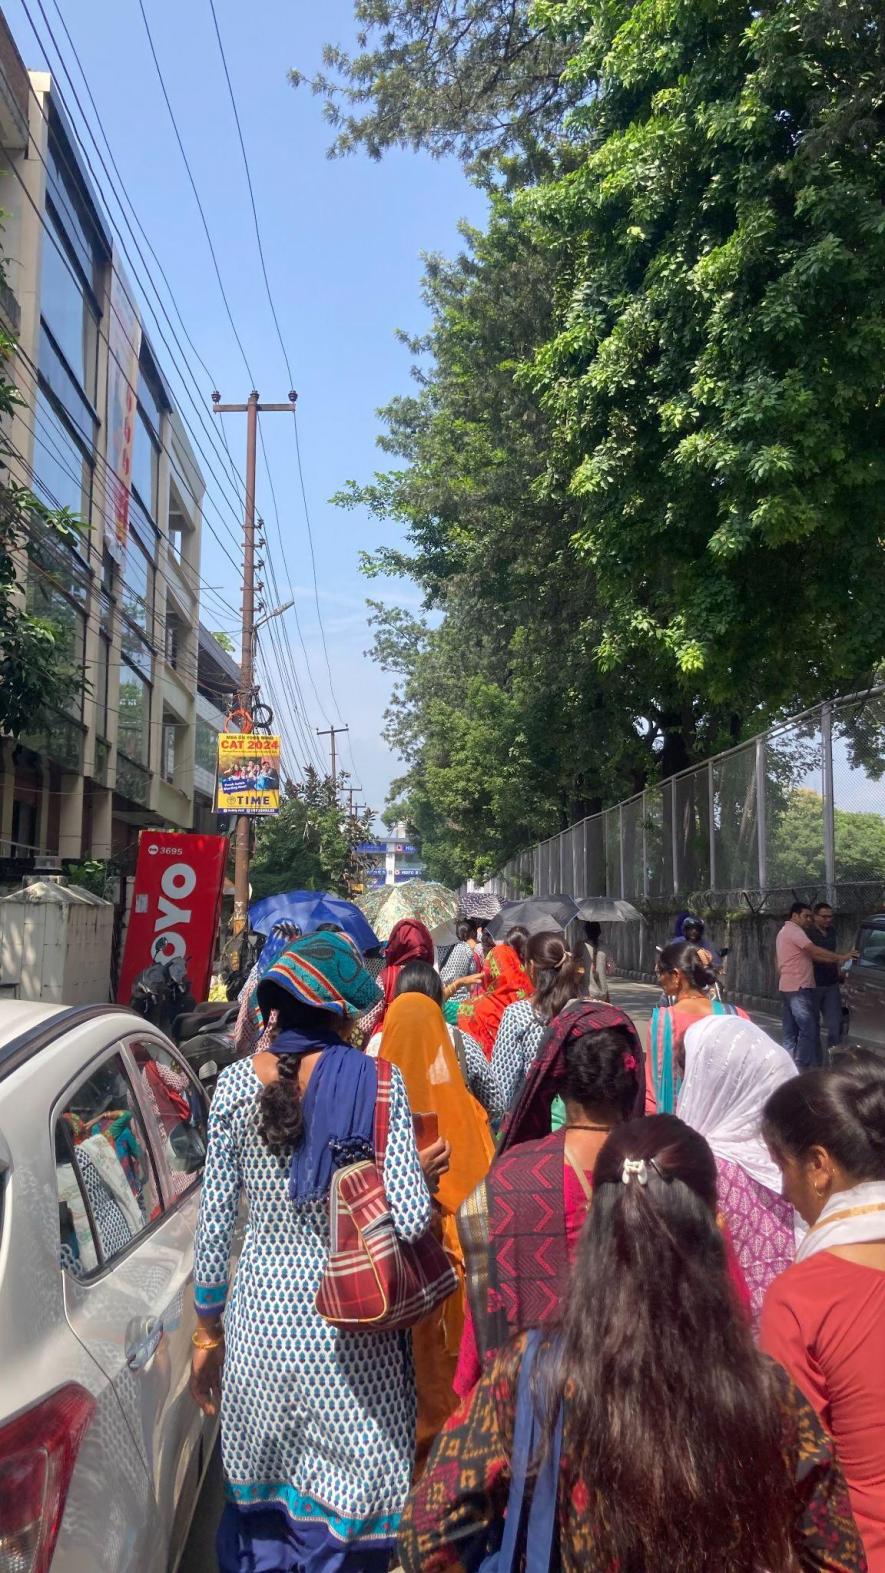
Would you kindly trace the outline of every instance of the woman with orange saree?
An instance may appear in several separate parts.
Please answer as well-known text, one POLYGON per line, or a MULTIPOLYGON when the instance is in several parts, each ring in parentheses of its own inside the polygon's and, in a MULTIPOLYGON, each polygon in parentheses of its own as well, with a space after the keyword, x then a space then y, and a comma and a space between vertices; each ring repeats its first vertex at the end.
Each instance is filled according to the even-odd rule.
POLYGON ((395 998, 387 1013, 379 1054, 401 1070, 413 1115, 436 1115, 439 1137, 451 1144, 450 1164, 435 1193, 443 1244, 457 1271, 459 1286, 443 1305, 412 1330, 418 1402, 416 1470, 420 1472, 435 1437, 459 1403, 452 1387, 465 1315, 465 1267, 456 1222, 457 1210, 487 1173, 495 1150, 485 1110, 467 1089, 441 1008, 424 994, 408 993, 395 998))

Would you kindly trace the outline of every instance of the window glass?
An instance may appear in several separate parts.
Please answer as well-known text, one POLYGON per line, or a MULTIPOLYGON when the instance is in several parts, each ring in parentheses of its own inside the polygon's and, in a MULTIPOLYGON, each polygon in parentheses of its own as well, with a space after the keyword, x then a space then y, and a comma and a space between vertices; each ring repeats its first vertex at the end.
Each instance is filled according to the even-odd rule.
MULTIPOLYGON (((46 621, 51 627, 58 650, 66 663, 82 673, 85 659, 85 640, 86 620, 84 615, 72 601, 42 572, 33 563, 28 574, 27 593, 27 610, 34 616, 46 621)), ((66 706, 67 712, 78 719, 82 716, 83 702, 83 688, 81 684, 66 706)))
POLYGON ((147 766, 149 762, 150 686, 141 675, 125 661, 121 661, 118 706, 118 748, 130 759, 136 763, 147 766))
POLYGON ((147 423, 153 430, 158 440, 161 434, 162 404, 159 389, 152 376, 142 364, 139 369, 138 386, 138 402, 147 423))
POLYGON ((130 533, 124 560, 122 578, 122 608, 127 617, 142 630, 149 631, 153 602, 153 569, 151 563, 134 536, 130 533))
POLYGON ((199 715, 196 719, 195 738, 195 764, 211 774, 215 774, 217 762, 217 747, 218 731, 199 715))
POLYGON ((157 511, 158 461, 158 450, 140 406, 136 416, 133 440, 132 463, 132 483, 144 508, 155 520, 157 511))
POLYGON ((115 1055, 95 1070, 70 1099, 56 1123, 55 1146, 59 1208, 61 1265, 80 1278, 122 1253, 161 1211, 160 1193, 137 1102, 120 1057, 115 1055))
POLYGON ((68 366, 90 401, 95 400, 97 329, 97 319, 76 266, 71 257, 51 210, 47 209, 45 234, 42 249, 40 306, 42 319, 49 329, 68 366))
POLYGON ((98 296, 98 278, 104 247, 93 218, 79 188, 75 160, 53 126, 50 131, 47 164, 47 190, 73 251, 86 278, 98 296))
POLYGON ((70 371, 45 326, 41 324, 38 362, 41 388, 51 395, 52 400, 67 419, 75 435, 81 442, 90 458, 95 450, 98 422, 92 405, 88 400, 79 383, 70 371))
POLYGON ((88 516, 91 481, 91 467, 82 449, 43 391, 38 389, 34 410, 34 492, 51 509, 67 507, 82 520, 88 516))
POLYGON ((159 1148, 164 1155, 174 1193, 178 1196, 191 1188, 202 1172, 206 1155, 207 1131, 207 1107, 204 1093, 176 1056, 154 1041, 133 1044, 133 1052, 160 1139, 159 1148))
POLYGON ((100 736, 104 738, 108 737, 109 683, 109 676, 111 653, 111 641, 104 633, 100 633, 95 687, 96 727, 100 736))
POLYGON ((859 943, 860 963, 885 969, 885 929, 869 928, 862 930, 859 943))

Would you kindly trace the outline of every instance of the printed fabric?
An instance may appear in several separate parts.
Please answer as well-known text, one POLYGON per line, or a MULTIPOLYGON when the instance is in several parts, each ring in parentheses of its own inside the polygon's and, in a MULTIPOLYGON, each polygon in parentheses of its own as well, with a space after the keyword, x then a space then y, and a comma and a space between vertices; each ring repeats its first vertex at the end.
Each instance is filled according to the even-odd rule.
MULTIPOLYGON (((491 1530, 503 1520, 509 1491, 518 1375, 526 1341, 524 1336, 509 1346, 448 1423, 407 1506, 400 1525, 398 1548, 403 1573, 472 1573, 481 1563, 491 1530)), ((866 1561, 833 1445, 808 1402, 783 1374, 783 1445, 795 1481, 794 1552, 801 1573, 866 1573, 866 1561)), ((560 1573, 612 1573, 610 1561, 601 1555, 586 1514, 587 1488, 579 1481, 573 1483, 569 1457, 568 1406, 566 1402, 558 1504, 560 1573)))
POLYGON ((513 948, 505 943, 494 946, 487 959, 483 972, 483 990, 477 997, 468 1001, 459 1008, 456 1024, 479 1043, 487 1057, 491 1058, 496 1035, 506 1007, 517 1000, 529 998, 533 992, 532 982, 513 948))
MULTIPOLYGON (((210 1110, 209 1141, 196 1243, 195 1295, 198 1311, 225 1309, 226 1346, 222 1390, 222 1452, 228 1500, 243 1508, 277 1506, 295 1523, 325 1525, 331 1539, 342 1545, 375 1547, 392 1538, 411 1482, 414 1451, 415 1395, 410 1339, 406 1333, 343 1332, 322 1321, 314 1301, 330 1252, 327 1199, 294 1204, 289 1195, 288 1166, 269 1152, 258 1130, 259 1081, 249 1059, 224 1069, 210 1110), (248 1205, 244 1241, 232 1285, 228 1285, 231 1247, 242 1197, 248 1205)), ((393 1068, 384 1182, 395 1230, 406 1242, 420 1239, 431 1223, 431 1204, 414 1141, 411 1115, 401 1074, 393 1068)))

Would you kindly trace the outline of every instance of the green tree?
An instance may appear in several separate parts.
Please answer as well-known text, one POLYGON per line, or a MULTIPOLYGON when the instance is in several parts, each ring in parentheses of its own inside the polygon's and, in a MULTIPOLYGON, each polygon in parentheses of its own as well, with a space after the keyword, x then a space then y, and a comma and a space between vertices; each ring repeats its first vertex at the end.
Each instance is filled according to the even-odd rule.
POLYGON ((505 156, 516 154, 534 168, 545 149, 562 139, 566 113, 582 92, 563 78, 570 52, 553 30, 537 23, 529 5, 518 0, 355 0, 354 15, 359 27, 358 50, 354 55, 330 43, 324 50, 324 74, 308 78, 299 69, 289 72, 294 86, 307 82, 324 100, 325 115, 337 134, 331 151, 338 156, 360 148, 376 159, 395 145, 429 149, 436 156, 455 153, 478 171, 495 172, 505 156))
POLYGON ((330 777, 322 777, 309 765, 300 784, 288 783, 282 796, 280 814, 257 820, 255 852, 251 862, 250 876, 254 900, 293 889, 316 889, 346 894, 362 872, 356 846, 370 837, 374 811, 368 810, 360 817, 350 818, 339 805, 345 776, 340 777, 336 789, 330 777))
POLYGON ((212 636, 220 647, 227 653, 233 655, 236 648, 234 640, 229 634, 224 631, 213 631, 212 636))
MULTIPOLYGON (((823 799, 813 790, 804 786, 789 794, 782 809, 775 815, 769 829, 768 860, 769 883, 774 887, 821 885, 825 882, 823 799)), ((837 808, 834 813, 837 878, 846 882, 880 881, 885 879, 885 818, 879 813, 846 811, 837 808)))

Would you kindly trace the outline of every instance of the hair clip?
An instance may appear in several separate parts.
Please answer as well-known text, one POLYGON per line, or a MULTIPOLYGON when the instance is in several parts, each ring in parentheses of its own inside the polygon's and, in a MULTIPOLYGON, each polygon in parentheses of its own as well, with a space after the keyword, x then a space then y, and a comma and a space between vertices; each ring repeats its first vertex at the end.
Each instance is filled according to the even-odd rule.
POLYGON ((644 1187, 648 1184, 648 1172, 646 1163, 644 1159, 632 1159, 628 1158, 624 1160, 621 1177, 622 1183, 627 1185, 634 1176, 640 1185, 644 1187))
POLYGON ((623 1063, 624 1069, 628 1071, 632 1071, 637 1069, 637 1062, 635 1056, 631 1053, 624 1053, 623 1063))

